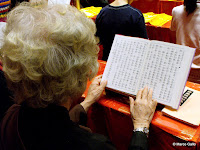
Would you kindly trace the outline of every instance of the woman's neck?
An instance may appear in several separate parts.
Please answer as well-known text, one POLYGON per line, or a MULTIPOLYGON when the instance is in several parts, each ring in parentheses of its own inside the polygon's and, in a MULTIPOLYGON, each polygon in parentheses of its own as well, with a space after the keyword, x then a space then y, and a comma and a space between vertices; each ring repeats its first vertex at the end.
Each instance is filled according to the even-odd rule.
POLYGON ((67 111, 69 111, 72 103, 70 102, 72 102, 70 98, 68 100, 60 104, 62 106, 63 106, 69 110, 67 111))
POLYGON ((113 6, 120 6, 128 4, 128 0, 116 0, 109 5, 113 6))

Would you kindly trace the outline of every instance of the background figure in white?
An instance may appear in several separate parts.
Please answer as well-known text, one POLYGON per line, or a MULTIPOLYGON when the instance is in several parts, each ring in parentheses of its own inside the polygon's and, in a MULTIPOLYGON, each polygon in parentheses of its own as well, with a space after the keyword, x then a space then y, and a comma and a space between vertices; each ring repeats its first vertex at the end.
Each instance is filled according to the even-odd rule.
POLYGON ((6 26, 6 23, 4 22, 0 22, 0 49, 3 44, 4 32, 3 32, 6 26))
POLYGON ((48 0, 48 4, 70 4, 71 0, 48 0))
POLYGON ((173 8, 172 13, 172 20, 170 29, 173 31, 176 31, 176 43, 182 45, 190 46, 191 47, 196 48, 196 51, 192 66, 188 80, 193 82, 200 83, 200 4, 196 2, 198 1, 196 0, 184 0, 184 5, 176 6, 178 7, 173 8))

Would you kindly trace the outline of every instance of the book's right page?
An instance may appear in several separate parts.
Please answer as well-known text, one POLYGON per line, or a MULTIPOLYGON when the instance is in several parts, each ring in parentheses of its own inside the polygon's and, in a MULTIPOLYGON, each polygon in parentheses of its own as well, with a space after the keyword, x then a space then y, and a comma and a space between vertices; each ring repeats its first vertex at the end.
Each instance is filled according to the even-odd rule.
POLYGON ((185 46, 169 43, 157 41, 151 41, 150 47, 150 51, 148 51, 142 73, 140 77, 140 81, 138 85, 138 90, 142 88, 146 85, 154 90, 153 94, 153 98, 157 100, 159 103, 170 106, 175 109, 177 109, 179 105, 184 88, 190 69, 193 58, 194 56, 195 50, 196 49, 185 46))

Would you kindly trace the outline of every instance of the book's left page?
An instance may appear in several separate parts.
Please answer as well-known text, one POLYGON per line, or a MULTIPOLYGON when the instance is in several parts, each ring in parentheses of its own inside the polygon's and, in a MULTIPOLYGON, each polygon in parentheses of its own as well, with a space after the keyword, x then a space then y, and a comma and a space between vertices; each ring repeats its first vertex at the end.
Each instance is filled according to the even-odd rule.
POLYGON ((114 40, 112 46, 106 66, 102 79, 103 80, 107 80, 108 82, 106 87, 110 89, 114 89, 115 91, 119 91, 122 93, 129 95, 136 95, 137 93, 137 87, 138 82, 145 59, 146 51, 148 51, 148 48, 151 41, 145 39, 129 37, 120 35, 116 35, 114 40))

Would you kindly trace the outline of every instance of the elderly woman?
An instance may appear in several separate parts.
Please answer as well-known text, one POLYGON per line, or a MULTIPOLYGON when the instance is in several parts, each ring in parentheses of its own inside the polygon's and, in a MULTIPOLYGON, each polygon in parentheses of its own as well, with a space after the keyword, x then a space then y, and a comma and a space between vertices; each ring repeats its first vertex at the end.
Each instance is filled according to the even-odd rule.
MULTIPOLYGON (((5 33, 4 44, 0 51, 3 64, 3 70, 7 79, 9 88, 14 92, 14 100, 16 104, 10 107, 2 121, 1 128, 0 149, 3 150, 58 150, 75 149, 87 150, 92 149, 96 150, 111 149, 116 149, 108 139, 101 135, 95 134, 78 125, 83 123, 87 111, 92 104, 98 100, 106 85, 106 81, 101 81, 101 76, 95 77, 90 87, 86 98, 80 105, 76 105, 70 112, 69 110, 72 102, 81 96, 85 90, 88 79, 92 79, 98 70, 97 53, 98 53, 97 40, 94 35, 96 31, 95 24, 83 14, 76 9, 70 6, 57 5, 47 6, 43 8, 33 8, 27 3, 23 3, 8 13, 8 18, 5 33)), ((130 149, 138 148, 147 149, 147 137, 148 129, 156 107, 156 101, 152 100, 152 90, 148 91, 147 87, 139 91, 135 102, 131 97, 131 112, 135 131, 130 145, 130 149)))

